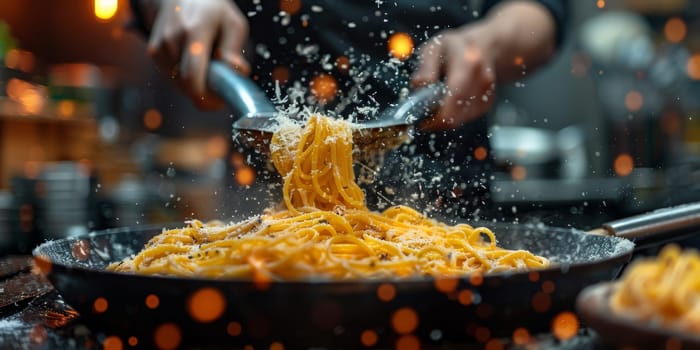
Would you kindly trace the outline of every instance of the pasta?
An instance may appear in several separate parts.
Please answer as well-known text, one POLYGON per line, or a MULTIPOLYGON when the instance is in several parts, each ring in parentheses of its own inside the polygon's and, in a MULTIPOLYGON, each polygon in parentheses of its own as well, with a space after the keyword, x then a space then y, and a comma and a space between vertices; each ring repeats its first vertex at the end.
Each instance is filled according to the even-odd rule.
POLYGON ((659 325, 697 333, 700 332, 700 256, 696 250, 681 251, 677 245, 668 245, 662 250, 658 258, 638 261, 628 269, 611 296, 610 305, 616 314, 659 325))
POLYGON ((392 206, 380 214, 367 209, 363 192, 356 182, 353 170, 351 123, 313 114, 303 127, 297 125, 281 128, 273 137, 270 147, 272 162, 284 179, 282 188, 283 200, 279 207, 269 209, 260 215, 235 224, 216 222, 205 224, 197 220, 189 221, 184 228, 166 230, 149 241, 141 253, 109 266, 110 270, 148 274, 182 275, 271 280, 392 278, 431 276, 451 276, 517 269, 542 268, 549 264, 547 259, 522 250, 509 250, 498 247, 493 233, 487 228, 460 224, 452 226, 433 220, 406 206, 392 206))

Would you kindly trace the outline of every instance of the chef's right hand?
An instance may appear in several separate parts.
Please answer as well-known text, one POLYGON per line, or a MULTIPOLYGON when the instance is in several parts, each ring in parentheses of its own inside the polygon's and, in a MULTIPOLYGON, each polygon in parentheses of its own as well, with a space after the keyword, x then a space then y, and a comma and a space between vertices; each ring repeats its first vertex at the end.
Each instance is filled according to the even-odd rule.
POLYGON ((208 66, 212 57, 219 59, 243 74, 248 74, 251 68, 243 55, 243 50, 247 40, 249 29, 247 19, 231 0, 181 0, 177 1, 157 0, 140 0, 140 4, 146 26, 151 32, 148 44, 148 52, 162 71, 176 81, 197 107, 205 109, 220 108, 222 103, 207 87, 206 83, 208 66))

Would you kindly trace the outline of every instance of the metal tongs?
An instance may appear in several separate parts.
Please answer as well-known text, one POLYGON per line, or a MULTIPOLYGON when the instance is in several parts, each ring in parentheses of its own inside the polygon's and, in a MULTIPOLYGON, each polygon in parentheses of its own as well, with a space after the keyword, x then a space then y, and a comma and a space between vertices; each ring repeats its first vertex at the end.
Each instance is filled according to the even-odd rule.
MULTIPOLYGON (((209 66, 208 77, 209 88, 213 91, 226 103, 233 113, 234 122, 233 126, 234 132, 239 141, 249 145, 263 152, 267 151, 272 135, 278 127, 278 111, 266 95, 255 83, 245 76, 239 74, 224 63, 219 61, 212 61, 209 66)), ((356 123, 353 133, 353 142, 356 148, 363 152, 368 151, 373 152, 393 149, 410 140, 412 127, 419 122, 433 115, 445 93, 445 87, 443 83, 436 83, 416 90, 395 105, 379 113, 378 118, 364 122, 356 123)))

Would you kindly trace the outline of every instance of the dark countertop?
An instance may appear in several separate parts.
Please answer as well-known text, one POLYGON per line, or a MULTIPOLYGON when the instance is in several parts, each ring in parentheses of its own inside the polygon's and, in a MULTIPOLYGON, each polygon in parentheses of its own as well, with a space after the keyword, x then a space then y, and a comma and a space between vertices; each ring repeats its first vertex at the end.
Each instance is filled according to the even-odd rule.
MULTIPOLYGON (((112 347, 104 343, 104 336, 92 332, 89 325, 84 323, 79 314, 63 301, 61 297, 44 277, 32 270, 31 257, 23 256, 0 257, 0 349, 134 349, 139 347, 133 339, 123 341, 120 347, 112 347)), ((566 341, 560 341, 550 334, 542 334, 531 337, 529 342, 523 345, 514 345, 509 338, 487 344, 442 344, 436 349, 519 349, 538 350, 542 349, 565 350, 585 350, 602 348, 600 342, 592 331, 583 327, 575 337, 566 341)), ((222 344, 221 348, 231 348, 230 344, 222 344)))

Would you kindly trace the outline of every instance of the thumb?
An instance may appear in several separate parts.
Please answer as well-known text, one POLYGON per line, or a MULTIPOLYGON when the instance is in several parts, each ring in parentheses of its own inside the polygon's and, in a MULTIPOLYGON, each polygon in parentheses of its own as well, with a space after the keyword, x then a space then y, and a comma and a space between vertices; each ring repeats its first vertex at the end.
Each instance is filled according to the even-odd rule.
POLYGON ((440 78, 442 67, 442 62, 443 48, 441 42, 434 38, 420 47, 420 63, 419 67, 413 75, 411 79, 411 84, 415 87, 422 86, 437 82, 440 78))

